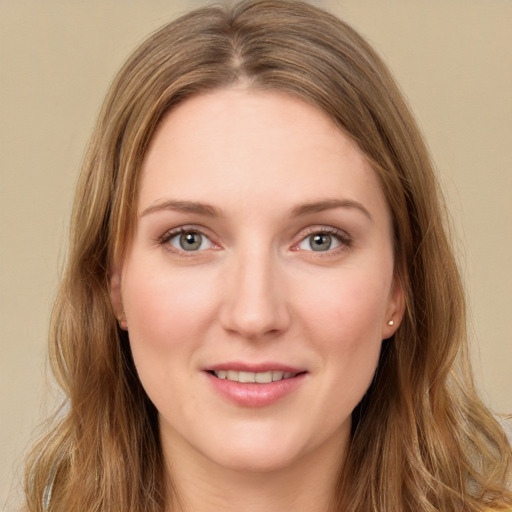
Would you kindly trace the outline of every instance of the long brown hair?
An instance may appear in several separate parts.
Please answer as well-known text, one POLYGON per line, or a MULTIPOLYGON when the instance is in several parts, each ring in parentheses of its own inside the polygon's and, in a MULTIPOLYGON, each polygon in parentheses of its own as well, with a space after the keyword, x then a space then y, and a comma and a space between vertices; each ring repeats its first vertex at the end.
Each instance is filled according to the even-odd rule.
POLYGON ((250 88, 279 90, 300 97, 325 113, 359 146, 379 177, 394 220, 395 270, 406 294, 406 316, 393 338, 385 342, 373 384, 354 412, 351 440, 332 510, 419 512, 479 511, 512 507, 512 497, 505 487, 511 456, 503 430, 475 393, 467 351, 464 296, 447 231, 445 210, 425 144, 406 104, 385 65, 366 42, 348 25, 326 12, 296 0, 247 0, 227 6, 206 7, 192 12, 163 27, 136 50, 116 78, 107 97, 88 150, 75 199, 67 266, 52 316, 50 351, 53 370, 67 397, 65 409, 53 422, 51 431, 36 446, 29 461, 26 482, 27 509, 31 511, 163 511, 166 502, 163 465, 156 410, 147 397, 136 374, 126 333, 118 328, 109 300, 109 267, 121 259, 133 233, 141 162, 156 126, 169 109, 193 95, 244 81, 250 88))

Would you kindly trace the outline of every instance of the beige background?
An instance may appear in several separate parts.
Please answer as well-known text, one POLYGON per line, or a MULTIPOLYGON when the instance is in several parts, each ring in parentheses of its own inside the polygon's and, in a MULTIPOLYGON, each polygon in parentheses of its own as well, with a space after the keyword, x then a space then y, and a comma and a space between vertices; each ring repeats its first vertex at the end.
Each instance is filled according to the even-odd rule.
MULTIPOLYGON (((48 393, 50 378, 45 376, 45 346, 49 313, 65 251, 66 234, 73 190, 86 142, 108 84, 128 53, 150 32, 178 13, 202 1, 153 0, 0 0, 0 232, 0 510, 14 510, 18 492, 10 484, 19 480, 22 456, 30 442, 31 433, 55 398, 55 392, 48 393)), ((419 119, 440 172, 458 232, 471 309, 473 340, 478 340, 480 349, 475 349, 475 370, 485 398, 497 410, 512 412, 511 334, 512 298, 512 20, 512 2, 505 0, 327 0, 315 2, 330 7, 366 35, 390 64, 419 119)))

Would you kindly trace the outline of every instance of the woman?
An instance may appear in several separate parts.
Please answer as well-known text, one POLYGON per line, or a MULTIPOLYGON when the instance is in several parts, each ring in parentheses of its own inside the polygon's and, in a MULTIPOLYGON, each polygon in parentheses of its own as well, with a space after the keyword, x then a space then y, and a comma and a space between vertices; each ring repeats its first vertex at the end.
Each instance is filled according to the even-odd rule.
POLYGON ((255 1, 197 10, 164 27, 142 45, 126 63, 111 88, 90 145, 75 201, 68 266, 53 315, 51 346, 54 371, 68 398, 69 408, 35 450, 27 474, 28 510, 150 510, 171 511, 244 510, 471 511, 511 509, 512 498, 506 487, 511 454, 501 427, 476 396, 468 363, 462 288, 445 227, 444 209, 424 143, 391 75, 367 43, 343 22, 301 1, 255 1))

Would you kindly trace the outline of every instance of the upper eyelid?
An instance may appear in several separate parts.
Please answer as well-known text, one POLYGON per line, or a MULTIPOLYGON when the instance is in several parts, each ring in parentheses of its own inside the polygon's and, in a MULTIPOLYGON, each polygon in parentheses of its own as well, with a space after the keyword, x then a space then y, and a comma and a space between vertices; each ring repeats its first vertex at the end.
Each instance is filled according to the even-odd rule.
POLYGON ((352 239, 352 236, 345 230, 331 226, 314 225, 316 226, 311 226, 304 229, 300 230, 296 236, 297 239, 302 240, 307 237, 317 233, 323 233, 333 235, 337 235, 343 238, 352 239))
POLYGON ((209 230, 202 226, 193 224, 188 224, 186 225, 182 225, 166 230, 162 235, 157 238, 160 240, 169 239, 181 233, 188 232, 196 232, 210 239, 213 238, 209 230))

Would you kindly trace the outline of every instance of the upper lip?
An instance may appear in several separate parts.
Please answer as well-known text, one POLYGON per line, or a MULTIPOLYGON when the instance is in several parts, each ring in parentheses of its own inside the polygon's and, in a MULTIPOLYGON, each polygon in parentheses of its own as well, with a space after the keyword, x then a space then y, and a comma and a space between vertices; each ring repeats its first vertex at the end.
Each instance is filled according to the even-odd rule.
POLYGON ((206 367, 204 371, 216 371, 227 370, 249 372, 258 373, 272 371, 281 371, 296 374, 306 372, 303 368, 299 368, 284 364, 275 362, 252 363, 237 361, 221 363, 206 367))

